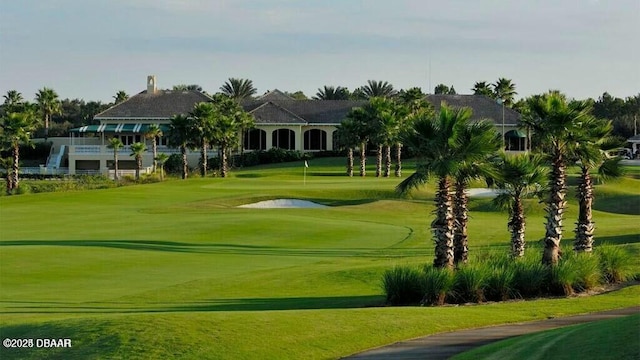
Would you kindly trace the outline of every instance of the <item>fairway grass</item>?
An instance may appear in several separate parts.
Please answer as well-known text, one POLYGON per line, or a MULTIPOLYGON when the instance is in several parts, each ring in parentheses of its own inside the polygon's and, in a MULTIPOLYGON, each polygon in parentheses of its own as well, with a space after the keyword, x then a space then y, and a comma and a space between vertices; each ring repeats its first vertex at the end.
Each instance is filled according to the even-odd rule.
POLYGON ((495 360, 546 359, 564 360, 581 359, 602 359, 635 360, 640 357, 640 314, 618 318, 577 325, 521 336, 487 345, 454 357, 453 360, 472 360, 476 359, 495 360))
MULTIPOLYGON (((433 189, 431 185, 403 199, 393 192, 400 179, 350 178, 343 176, 343 159, 313 159, 304 183, 302 162, 256 167, 234 172, 230 178, 202 178, 90 191, 0 197, 0 334, 2 338, 71 338, 72 349, 0 349, 0 358, 95 358, 160 359, 241 358, 334 358, 408 338, 456 329, 539 319, 637 305, 640 301, 640 285, 598 296, 515 302, 463 307, 421 308, 382 308, 381 273, 395 265, 431 263, 433 250, 428 228, 431 218, 433 189), (282 198, 306 200, 330 206, 322 209, 241 209, 239 205, 282 198)), ((640 217, 632 205, 619 205, 621 200, 640 196, 640 179, 628 178, 598 186, 595 194, 613 199, 594 211, 598 241, 624 246, 638 256, 640 244, 637 225, 640 217)), ((493 209, 486 198, 470 200, 471 220, 469 227, 471 252, 508 251, 507 214, 493 209)), ((534 244, 544 233, 542 204, 527 200, 527 240, 534 244)), ((565 224, 571 224, 577 211, 571 202, 565 224)), ((570 239, 562 246, 570 252, 570 239)))

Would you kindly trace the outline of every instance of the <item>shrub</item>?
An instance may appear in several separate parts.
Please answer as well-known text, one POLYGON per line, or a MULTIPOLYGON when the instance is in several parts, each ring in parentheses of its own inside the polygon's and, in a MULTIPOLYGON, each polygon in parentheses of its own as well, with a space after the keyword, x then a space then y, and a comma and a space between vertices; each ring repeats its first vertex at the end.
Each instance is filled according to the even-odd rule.
POLYGON ((426 305, 444 305, 447 296, 450 296, 453 288, 454 280, 454 274, 451 270, 447 269, 436 268, 427 264, 424 269, 424 293, 422 303, 426 305))
POLYGON ((575 253, 569 258, 575 262, 575 270, 577 274, 577 280, 573 287, 575 291, 582 292, 593 288, 602 284, 602 274, 600 266, 599 259, 596 255, 589 253, 581 253, 575 254, 575 253))
POLYGON ((574 292, 574 286, 578 283, 579 275, 577 269, 577 262, 572 259, 564 259, 550 269, 551 280, 549 285, 551 293, 556 294, 572 295, 574 292))
POLYGON ((455 271, 453 291, 458 302, 483 302, 485 299, 484 292, 491 270, 488 266, 478 265, 462 265, 455 271))
POLYGON ((488 275, 485 292, 485 296, 487 300, 496 301, 504 301, 515 297, 514 281, 516 272, 514 266, 507 266, 503 267, 493 268, 488 275))
POLYGON ((424 279, 423 275, 418 269, 407 266, 397 266, 392 269, 385 271, 382 282, 382 286, 386 296, 386 303, 394 305, 407 305, 420 303, 424 293, 424 279))
POLYGON ((182 158, 181 154, 171 154, 167 160, 165 161, 164 168, 166 173, 173 174, 181 174, 182 172, 182 158))
MULTIPOLYGON (((514 259, 513 269, 514 271, 514 277, 513 282, 516 295, 525 298, 538 296, 545 291, 545 286, 550 278, 549 269, 541 263, 541 259, 536 256, 526 255, 522 258, 514 259)), ((532 254, 530 250, 527 254, 532 254)))
POLYGON ((605 281, 609 283, 617 283, 629 280, 634 276, 633 271, 634 263, 634 259, 632 255, 619 246, 608 245, 604 245, 595 249, 594 252, 599 258, 601 272, 605 281))

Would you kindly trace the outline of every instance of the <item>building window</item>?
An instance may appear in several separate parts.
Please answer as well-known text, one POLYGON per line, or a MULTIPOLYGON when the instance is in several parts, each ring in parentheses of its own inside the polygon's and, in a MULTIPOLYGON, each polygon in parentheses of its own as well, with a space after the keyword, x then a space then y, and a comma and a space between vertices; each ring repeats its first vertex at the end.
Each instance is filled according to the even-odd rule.
POLYGON ((279 129, 272 132, 272 147, 288 150, 295 150, 295 133, 293 130, 285 129, 279 129))
POLYGON ((304 150, 326 150, 327 146, 327 134, 325 131, 317 129, 312 129, 304 132, 304 150))
POLYGON ((505 135, 505 151, 526 151, 526 140, 527 136, 523 131, 517 130, 509 130, 505 135))
POLYGON ((252 129, 245 131, 244 140, 244 149, 249 150, 266 150, 266 131, 259 129, 252 129))

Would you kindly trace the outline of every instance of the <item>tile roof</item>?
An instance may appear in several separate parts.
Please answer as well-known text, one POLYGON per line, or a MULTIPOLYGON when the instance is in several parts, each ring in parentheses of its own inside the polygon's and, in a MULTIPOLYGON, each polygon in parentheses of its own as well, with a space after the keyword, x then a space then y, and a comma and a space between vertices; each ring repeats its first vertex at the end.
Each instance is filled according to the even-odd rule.
MULTIPOLYGON (((439 94, 435 95, 427 95, 426 100, 430 102, 434 107, 436 111, 439 111, 442 101, 453 107, 469 107, 474 111, 470 120, 477 120, 486 119, 491 120, 497 124, 501 124, 503 117, 503 106, 495 101, 495 100, 483 95, 450 95, 439 94)), ((508 107, 504 107, 504 122, 507 124, 519 124, 521 115, 518 112, 508 107)))
POLYGON ((185 114, 189 112, 193 109, 194 105, 200 102, 207 102, 212 100, 210 97, 198 91, 190 90, 186 91, 158 90, 152 94, 148 94, 146 90, 131 97, 125 101, 115 105, 95 116, 96 120, 128 118, 164 118, 168 119, 177 114, 185 114))
POLYGON ((272 102, 267 102, 248 112, 254 116, 256 123, 263 124, 306 124, 307 121, 289 110, 272 102))
POLYGON ((269 91, 265 94, 257 98, 257 100, 263 101, 267 101, 292 100, 296 100, 277 89, 273 90, 269 91))
POLYGON ((368 101, 336 100, 293 100, 277 100, 267 101, 253 100, 245 101, 241 104, 246 111, 252 113, 256 119, 256 123, 285 123, 298 124, 302 123, 315 124, 339 124, 345 119, 347 114, 354 108, 365 105, 368 101), (282 110, 284 110, 289 114, 293 115, 297 118, 288 123, 282 110), (275 111, 276 107, 281 110, 276 113, 273 114, 275 120, 271 120, 265 111, 275 111))

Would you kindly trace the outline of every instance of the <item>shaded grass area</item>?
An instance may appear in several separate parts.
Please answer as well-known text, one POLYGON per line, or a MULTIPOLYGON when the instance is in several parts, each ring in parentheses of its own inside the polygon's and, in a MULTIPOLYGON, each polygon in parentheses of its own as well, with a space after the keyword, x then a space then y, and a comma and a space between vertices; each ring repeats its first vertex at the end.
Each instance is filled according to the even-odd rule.
POLYGON ((457 360, 488 359, 512 360, 527 359, 612 359, 631 360, 640 358, 640 314, 636 314, 617 319, 613 319, 555 329, 534 334, 521 336, 487 345, 451 358, 457 360))

